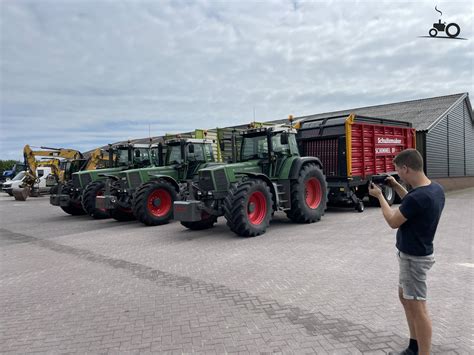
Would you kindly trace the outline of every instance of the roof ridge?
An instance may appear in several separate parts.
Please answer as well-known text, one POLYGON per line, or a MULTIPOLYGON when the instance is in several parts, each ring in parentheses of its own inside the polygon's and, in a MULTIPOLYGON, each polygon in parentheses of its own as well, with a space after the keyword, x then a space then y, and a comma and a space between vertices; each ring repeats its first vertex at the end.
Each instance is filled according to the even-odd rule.
POLYGON ((415 102, 425 101, 438 99, 441 98, 458 96, 460 97, 468 93, 466 92, 462 93, 459 93, 447 95, 443 95, 434 97, 430 97, 403 101, 388 103, 376 105, 364 106, 355 108, 345 109, 334 111, 325 112, 300 116, 297 118, 302 118, 312 116, 320 115, 324 115, 347 111, 360 110, 377 107, 389 106, 390 105, 405 104, 415 102))

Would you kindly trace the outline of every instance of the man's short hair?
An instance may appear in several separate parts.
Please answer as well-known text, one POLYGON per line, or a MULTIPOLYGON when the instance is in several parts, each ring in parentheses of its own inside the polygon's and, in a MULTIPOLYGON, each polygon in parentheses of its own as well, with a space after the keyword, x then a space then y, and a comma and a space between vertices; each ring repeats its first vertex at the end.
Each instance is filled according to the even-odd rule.
POLYGON ((423 159, 420 153, 415 149, 406 149, 398 154, 393 160, 393 163, 399 167, 406 166, 411 169, 415 171, 423 171, 423 159))

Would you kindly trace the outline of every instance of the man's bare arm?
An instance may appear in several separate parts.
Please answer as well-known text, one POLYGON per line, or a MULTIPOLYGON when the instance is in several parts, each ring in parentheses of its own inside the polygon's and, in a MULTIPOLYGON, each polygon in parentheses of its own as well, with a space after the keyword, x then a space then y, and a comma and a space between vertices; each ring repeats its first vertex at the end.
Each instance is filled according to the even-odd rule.
POLYGON ((403 216, 398 208, 397 209, 393 209, 389 206, 387 202, 383 196, 382 195, 379 199, 379 200, 383 215, 385 219, 388 224, 392 229, 396 229, 400 227, 401 225, 407 221, 407 219, 403 216))
POLYGON ((384 218, 390 227, 394 229, 399 228, 402 224, 406 222, 407 219, 403 216, 399 209, 393 209, 389 206, 382 193, 381 189, 377 186, 375 184, 371 183, 369 187, 369 195, 376 197, 379 201, 382 211, 384 218))
POLYGON ((389 186, 391 186, 398 195, 401 198, 405 197, 405 196, 408 192, 393 176, 389 176, 385 181, 389 186))

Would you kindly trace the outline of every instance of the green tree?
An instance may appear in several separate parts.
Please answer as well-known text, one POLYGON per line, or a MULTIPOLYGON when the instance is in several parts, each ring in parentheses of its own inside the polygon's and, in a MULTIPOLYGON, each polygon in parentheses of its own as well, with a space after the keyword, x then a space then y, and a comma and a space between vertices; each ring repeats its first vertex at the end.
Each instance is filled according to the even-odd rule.
POLYGON ((0 160, 0 171, 8 170, 12 169, 12 167, 16 164, 20 163, 19 161, 11 160, 0 160))

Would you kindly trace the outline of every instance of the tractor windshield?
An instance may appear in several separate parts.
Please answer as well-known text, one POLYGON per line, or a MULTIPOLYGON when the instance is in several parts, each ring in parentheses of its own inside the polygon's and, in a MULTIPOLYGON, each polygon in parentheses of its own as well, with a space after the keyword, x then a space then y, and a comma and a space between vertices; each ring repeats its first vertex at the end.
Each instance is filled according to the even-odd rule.
POLYGON ((258 136, 245 136, 242 142, 241 151, 241 161, 245 161, 253 159, 260 159, 268 157, 268 148, 267 139, 266 135, 260 135, 258 136))
POLYGON ((120 149, 119 148, 116 152, 116 165, 119 166, 124 166, 128 165, 129 161, 128 154, 128 149, 124 148, 120 149))
POLYGON ((178 143, 178 145, 169 145, 167 146, 166 159, 166 165, 170 165, 183 163, 182 162, 181 151, 181 147, 178 143))
MULTIPOLYGON (((245 136, 242 143, 241 152, 241 160, 245 161, 253 159, 263 159, 268 157, 268 146, 267 139, 266 135, 261 135, 257 136, 245 136)), ((295 137, 293 134, 289 135, 289 140, 288 144, 281 144, 281 132, 272 136, 272 150, 275 154, 284 156, 291 155, 292 151, 298 148, 290 148, 290 145, 296 144, 295 137)))
POLYGON ((150 155, 150 149, 148 148, 135 148, 133 151, 133 165, 137 167, 143 167, 148 166, 151 164, 150 155))

